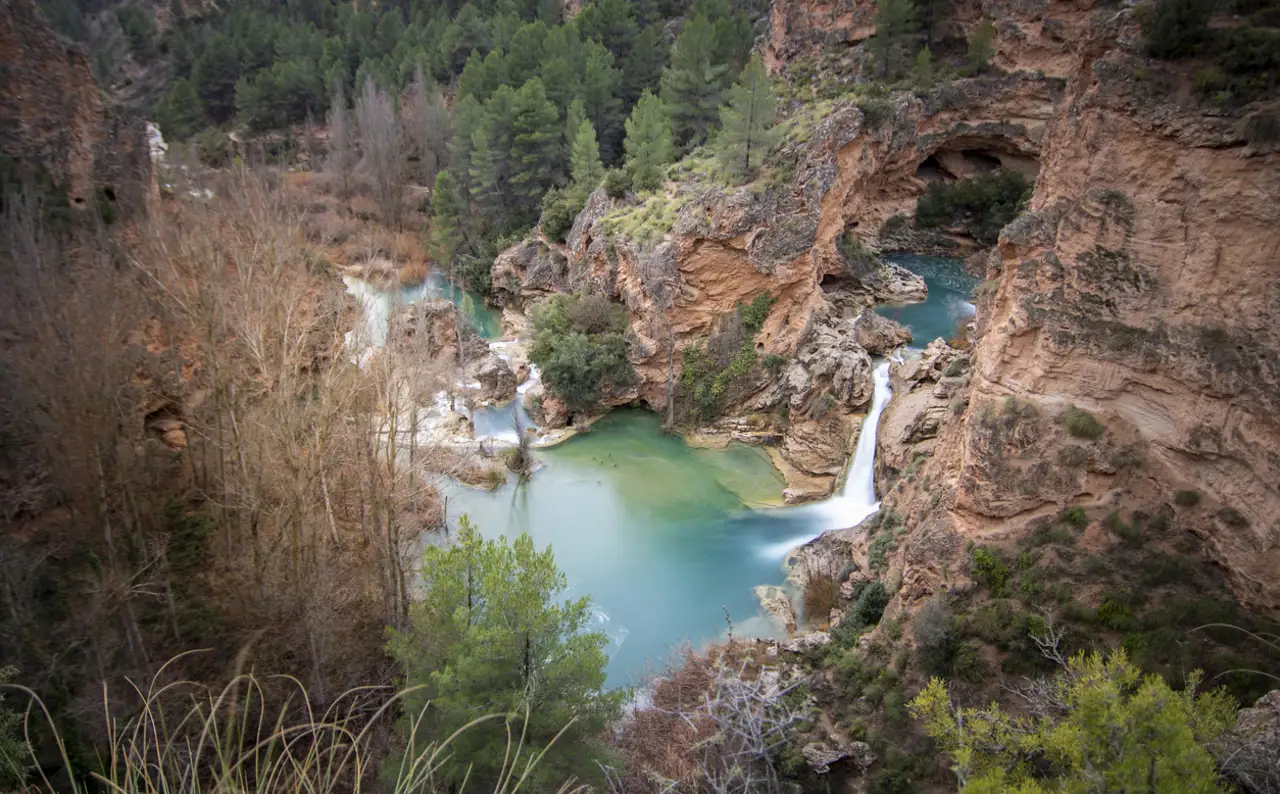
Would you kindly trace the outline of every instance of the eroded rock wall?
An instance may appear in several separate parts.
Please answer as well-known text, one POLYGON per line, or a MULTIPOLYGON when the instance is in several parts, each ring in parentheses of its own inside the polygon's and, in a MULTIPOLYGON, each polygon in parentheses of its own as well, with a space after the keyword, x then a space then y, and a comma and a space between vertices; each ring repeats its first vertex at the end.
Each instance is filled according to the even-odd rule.
POLYGON ((150 171, 142 121, 103 102, 85 49, 57 37, 38 11, 34 0, 0 0, 0 153, 16 161, 22 169, 42 168, 58 187, 65 186, 71 207, 88 208, 98 200, 114 201, 124 211, 141 206, 145 198, 150 171))

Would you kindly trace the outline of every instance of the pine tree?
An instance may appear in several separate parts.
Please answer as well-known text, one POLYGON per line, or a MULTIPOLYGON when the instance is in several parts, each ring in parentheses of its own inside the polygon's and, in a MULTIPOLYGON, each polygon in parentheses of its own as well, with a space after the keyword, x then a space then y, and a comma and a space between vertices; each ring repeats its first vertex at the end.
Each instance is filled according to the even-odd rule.
POLYGON ((603 45, 618 59, 623 59, 629 54, 638 29, 631 5, 627 0, 597 0, 584 7, 574 20, 583 38, 595 40, 603 45))
POLYGON ((878 0, 873 17, 876 32, 870 43, 873 54, 880 65, 881 77, 890 78, 900 67, 900 54, 906 38, 915 30, 915 0, 878 0))
POLYGON ((459 79, 458 95, 471 95, 481 102, 485 102, 499 86, 509 83, 504 54, 500 49, 494 49, 482 58, 474 51, 469 59, 459 79))
POLYGON ((688 149, 704 142, 716 119, 723 95, 723 81, 727 67, 713 62, 714 40, 713 27, 704 15, 696 15, 685 27, 672 54, 671 62, 662 76, 661 96, 670 116, 674 141, 679 148, 688 149))
POLYGON ((543 47, 547 38, 548 28, 542 21, 536 21, 521 26, 513 36, 506 56, 508 73, 519 78, 537 74, 543 60, 543 47))
POLYGON ((994 42, 996 35, 996 28, 990 19, 984 17, 974 30, 969 39, 966 57, 968 71, 972 74, 979 74, 985 71, 994 52, 994 42))
POLYGON ((184 78, 179 78, 174 82, 158 110, 162 132, 172 140, 178 141, 186 139, 199 130, 202 125, 204 112, 199 97, 193 84, 184 78))
POLYGON ((587 120, 585 108, 582 99, 578 98, 571 102, 566 112, 565 135, 565 141, 566 151, 572 147, 583 122, 587 120))
POLYGON ((449 750, 435 775, 444 788, 500 788, 499 781, 511 773, 507 751, 511 734, 519 737, 525 757, 538 757, 521 779, 533 791, 553 790, 565 780, 586 773, 607 757, 599 739, 620 714, 625 691, 604 691, 607 636, 586 630, 592 613, 590 599, 563 600, 568 585, 549 548, 539 552, 526 534, 509 542, 483 539, 464 517, 455 544, 427 548, 418 580, 423 582, 422 597, 411 606, 409 629, 393 633, 388 648, 402 666, 411 691, 404 704, 405 722, 419 720, 417 735, 423 744, 450 741, 449 750), (497 720, 474 722, 477 714, 518 714, 516 725, 497 720))
POLYGON ((450 171, 446 169, 437 174, 431 197, 432 214, 430 240, 432 258, 450 270, 460 252, 475 253, 467 234, 465 224, 467 213, 466 204, 450 171))
POLYGON ((582 77, 581 94, 586 115, 598 132, 603 158, 610 163, 615 162, 620 154, 623 121, 620 95, 620 72, 613 66, 614 56, 600 44, 591 40, 584 45, 585 60, 582 77))
POLYGON ((516 92, 505 84, 496 91, 484 108, 483 120, 471 136, 470 173, 471 198, 475 201, 478 210, 499 234, 507 231, 513 208, 511 182, 514 156, 514 135, 513 124, 515 116, 516 92))
POLYGON ((520 225, 533 222, 537 216, 542 196, 556 181, 563 158, 563 135, 559 117, 555 107, 547 98, 541 80, 534 78, 525 83, 516 95, 513 111, 513 135, 511 189, 515 206, 514 219, 520 225))
POLYGON ((220 34, 212 37, 193 67, 192 80, 209 115, 217 123, 229 121, 235 113, 235 92, 241 69, 238 47, 231 39, 220 34))
POLYGON ((925 45, 930 48, 935 44, 944 24, 950 13, 951 0, 917 0, 916 7, 916 15, 921 31, 925 34, 925 45))
POLYGON ((934 81, 934 76, 931 50, 927 44, 918 52, 912 71, 912 78, 915 84, 922 88, 928 88, 932 86, 934 81))
POLYGON ((621 93, 624 107, 633 107, 644 90, 658 90, 663 70, 666 66, 670 48, 660 25, 654 24, 644 28, 636 38, 631 51, 623 63, 621 93))
POLYGON ((722 128, 717 142, 720 155, 727 171, 738 179, 748 178, 772 150, 776 142, 775 122, 777 102, 772 81, 759 57, 752 58, 744 69, 738 83, 732 88, 728 102, 721 110, 720 115, 722 128))
POLYGON ((583 198, 600 185, 604 177, 604 168, 600 157, 595 130, 589 121, 584 120, 581 124, 578 132, 574 139, 570 156, 571 176, 574 186, 583 198))
POLYGON ((653 190, 661 186, 664 175, 664 166, 669 163, 673 155, 671 123, 662 100, 646 90, 641 96, 626 124, 626 166, 636 190, 653 190))
POLYGON ((485 108, 472 96, 463 96, 455 104, 452 117, 453 133, 448 147, 450 168, 453 172, 455 184, 464 199, 470 197, 470 175, 472 160, 473 134, 484 124, 485 108))

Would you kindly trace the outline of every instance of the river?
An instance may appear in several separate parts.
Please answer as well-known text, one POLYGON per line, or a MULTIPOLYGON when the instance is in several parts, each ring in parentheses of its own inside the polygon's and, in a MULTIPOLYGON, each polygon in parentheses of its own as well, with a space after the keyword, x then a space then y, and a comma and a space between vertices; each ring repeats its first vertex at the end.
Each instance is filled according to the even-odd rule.
MULTIPOLYGON (((829 529, 851 527, 878 508, 874 487, 874 427, 890 396, 887 361, 877 363, 875 397, 858 444, 840 493, 820 503, 782 507, 783 481, 762 449, 736 443, 724 449, 698 449, 662 431, 659 416, 639 409, 614 410, 589 431, 553 447, 533 450, 539 469, 523 484, 512 475, 505 485, 489 493, 450 482, 443 485, 451 524, 464 512, 484 534, 514 536, 527 531, 539 546, 551 545, 575 595, 590 594, 595 605, 595 627, 607 632, 611 642, 607 681, 611 687, 641 683, 646 674, 661 667, 682 639, 698 644, 724 637, 731 621, 735 636, 769 636, 779 631, 763 613, 753 590, 758 585, 782 583, 781 563, 787 551, 829 529)), ((953 302, 933 291, 967 297, 956 276, 963 272, 955 260, 943 260, 923 273, 931 289, 929 311, 910 313, 902 320, 916 332, 920 348, 952 320, 935 316, 952 310, 953 302)), ((477 433, 499 436, 514 428, 516 405, 476 412, 477 433)))

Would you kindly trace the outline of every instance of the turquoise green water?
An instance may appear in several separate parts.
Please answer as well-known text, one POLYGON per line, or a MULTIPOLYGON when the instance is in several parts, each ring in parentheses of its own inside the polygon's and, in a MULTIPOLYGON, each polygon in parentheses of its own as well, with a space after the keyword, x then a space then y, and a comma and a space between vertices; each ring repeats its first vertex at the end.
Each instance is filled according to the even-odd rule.
POLYGON ((928 288, 928 298, 924 302, 901 305, 883 305, 876 308, 877 312, 908 327, 913 333, 913 347, 924 348, 938 336, 945 339, 954 336, 958 326, 972 319, 974 312, 971 295, 979 279, 966 271, 961 260, 955 258, 906 254, 893 254, 882 257, 924 277, 928 288))
POLYGON ((397 307, 425 299, 446 299, 458 306, 463 317, 482 338, 489 340, 499 339, 502 334, 501 315, 485 305, 480 298, 450 283, 442 274, 433 272, 419 285, 383 289, 353 277, 344 277, 348 291, 362 300, 365 311, 365 341, 376 346, 381 346, 385 340, 388 319, 397 307))
POLYGON ((696 645, 724 636, 726 608, 738 634, 768 635, 775 631, 761 614, 753 586, 781 581, 779 544, 807 531, 816 519, 802 511, 745 508, 780 503, 784 484, 762 449, 736 444, 722 450, 697 449, 661 431, 658 417, 644 410, 617 410, 596 423, 592 431, 533 454, 542 467, 524 485, 511 480, 492 494, 456 485, 448 487, 450 522, 465 512, 486 536, 530 534, 539 546, 550 544, 576 595, 590 593, 597 607, 596 624, 612 638, 608 678, 610 686, 628 685, 667 659, 671 649, 687 638, 696 645))

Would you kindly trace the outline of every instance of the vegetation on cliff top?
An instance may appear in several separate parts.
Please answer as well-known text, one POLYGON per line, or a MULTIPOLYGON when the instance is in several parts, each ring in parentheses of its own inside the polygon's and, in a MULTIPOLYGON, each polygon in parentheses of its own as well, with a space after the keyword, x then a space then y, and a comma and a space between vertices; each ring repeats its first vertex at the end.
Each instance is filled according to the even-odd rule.
POLYGON ((1017 216, 1031 193, 1032 186, 1019 172, 1002 168, 972 178, 949 182, 933 182, 918 201, 915 220, 918 228, 961 227, 982 244, 991 245, 995 243, 1001 229, 1017 216))

